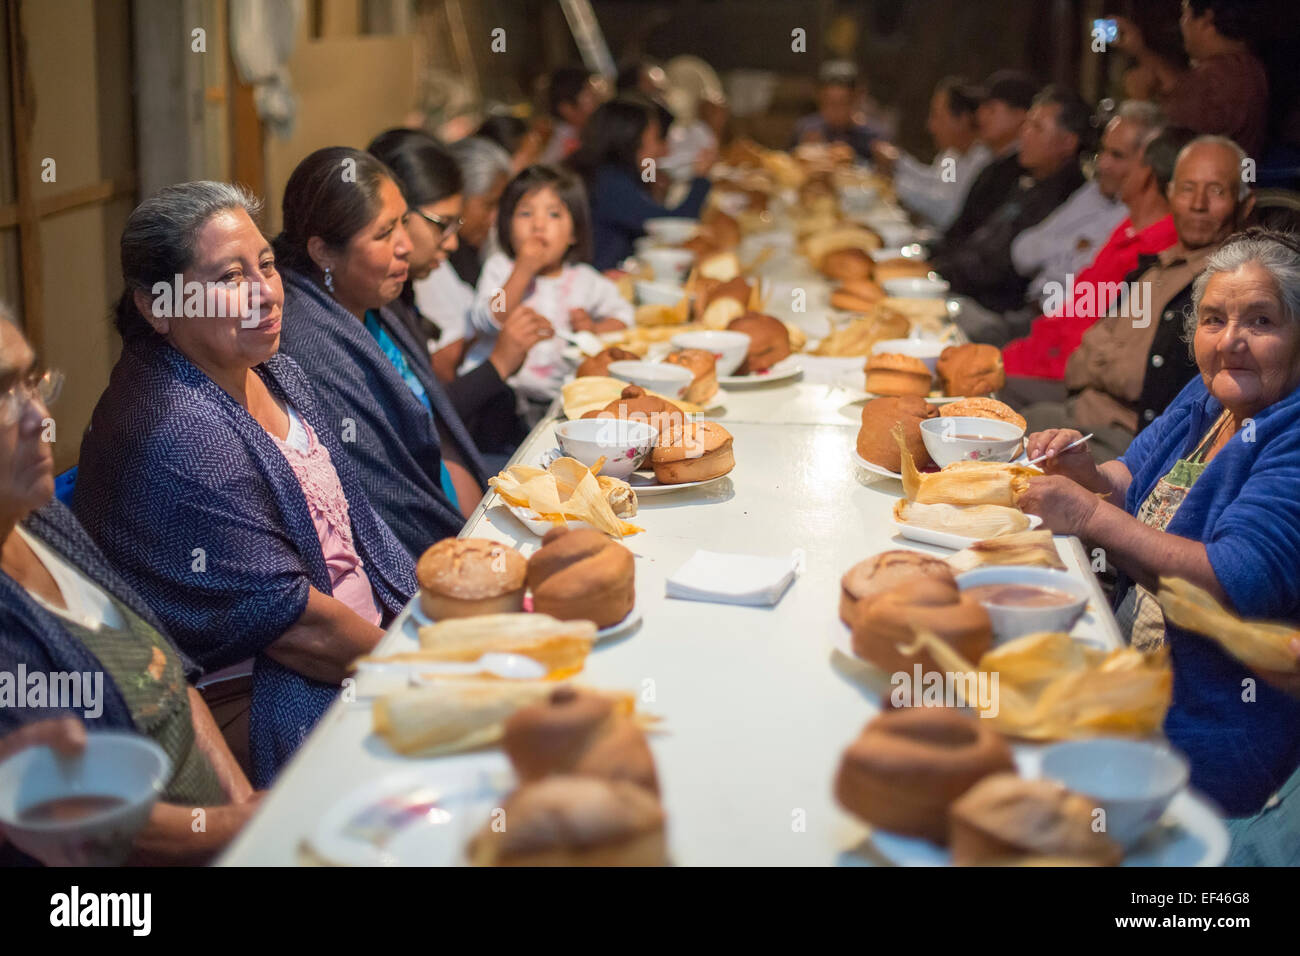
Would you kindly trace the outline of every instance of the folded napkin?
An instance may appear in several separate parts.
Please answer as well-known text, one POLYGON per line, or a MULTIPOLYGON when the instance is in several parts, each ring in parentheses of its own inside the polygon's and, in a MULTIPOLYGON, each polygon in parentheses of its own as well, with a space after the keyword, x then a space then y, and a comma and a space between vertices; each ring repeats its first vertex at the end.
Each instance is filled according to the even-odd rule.
POLYGON ((764 557, 697 550, 692 557, 666 580, 667 597, 730 604, 768 606, 776 604, 797 575, 799 557, 793 554, 782 557, 764 557))

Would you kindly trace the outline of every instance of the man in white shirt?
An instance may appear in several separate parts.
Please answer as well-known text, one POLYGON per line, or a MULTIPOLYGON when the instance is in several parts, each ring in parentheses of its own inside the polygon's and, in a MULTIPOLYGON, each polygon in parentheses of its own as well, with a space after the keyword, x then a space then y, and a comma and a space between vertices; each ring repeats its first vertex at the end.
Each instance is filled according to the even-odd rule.
POLYGON ((1045 285, 1050 282, 1066 286, 1068 276, 1075 275, 1088 266, 1128 212, 1120 197, 1120 190, 1126 176, 1138 161, 1145 138, 1163 124, 1163 117, 1156 104, 1140 101, 1125 101, 1106 127, 1096 161, 1094 177, 1074 192, 1064 203, 1041 222, 1021 232, 1012 243, 1011 252, 1013 264, 1020 275, 1032 278, 1026 295, 1036 310, 1041 303, 1045 285))
POLYGON ((879 140, 872 144, 872 157, 883 171, 892 171, 896 195, 903 206, 941 231, 954 221, 963 204, 971 184, 993 155, 989 147, 978 140, 977 112, 980 102, 979 90, 960 77, 947 77, 937 85, 931 100, 927 128, 938 151, 932 163, 924 164, 909 154, 900 152, 893 144, 879 140))

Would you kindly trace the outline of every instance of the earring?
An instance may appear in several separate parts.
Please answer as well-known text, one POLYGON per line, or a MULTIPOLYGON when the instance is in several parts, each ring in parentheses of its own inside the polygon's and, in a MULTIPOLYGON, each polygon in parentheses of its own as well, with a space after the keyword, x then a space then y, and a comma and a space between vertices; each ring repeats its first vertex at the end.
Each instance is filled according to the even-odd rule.
POLYGON ((334 293, 334 280, 332 274, 332 267, 327 266, 324 271, 324 282, 325 286, 331 295, 334 293))

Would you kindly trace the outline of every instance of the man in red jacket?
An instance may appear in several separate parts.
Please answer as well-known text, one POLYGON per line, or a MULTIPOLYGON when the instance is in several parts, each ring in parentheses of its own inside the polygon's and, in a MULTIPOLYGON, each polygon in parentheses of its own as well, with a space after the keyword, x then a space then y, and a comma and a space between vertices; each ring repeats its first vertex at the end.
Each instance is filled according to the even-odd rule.
POLYGON ((1027 337, 1009 342, 1002 351, 1008 380, 1007 392, 1013 404, 1059 398, 1043 392, 1059 391, 1067 361, 1089 327, 1110 308, 1112 295, 1121 281, 1137 267, 1139 255, 1153 255, 1173 245, 1177 239, 1166 194, 1178 151, 1193 137, 1189 130, 1167 128, 1150 137, 1141 149, 1141 156, 1124 180, 1119 193, 1129 212, 1093 260, 1059 295, 1049 295, 1044 303, 1045 315, 1035 320, 1027 337))

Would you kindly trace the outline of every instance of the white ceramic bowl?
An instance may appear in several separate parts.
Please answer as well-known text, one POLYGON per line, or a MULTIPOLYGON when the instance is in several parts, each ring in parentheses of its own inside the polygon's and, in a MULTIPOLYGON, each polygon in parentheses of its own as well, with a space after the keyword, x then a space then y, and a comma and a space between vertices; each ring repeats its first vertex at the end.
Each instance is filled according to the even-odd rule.
POLYGON ((716 373, 720 376, 732 376, 745 359, 751 344, 751 338, 743 333, 725 330, 709 330, 678 333, 670 338, 670 344, 676 349, 702 349, 712 352, 716 361, 716 373))
POLYGON ((983 603, 990 617, 995 636, 1002 642, 1028 634, 1042 632, 1069 632, 1084 610, 1090 595, 1086 586, 1063 571, 1047 568, 1007 565, 976 568, 957 577, 957 584, 961 590, 977 586, 999 584, 1030 585, 1051 588, 1067 593, 1074 599, 1071 603, 1053 607, 1019 607, 983 603))
POLYGON ((46 746, 24 749, 0 764, 0 823, 10 841, 20 850, 50 866, 116 866, 122 864, 131 852, 132 842, 147 821, 152 808, 171 775, 171 759, 153 740, 130 731, 88 732, 85 750, 75 757, 62 757, 46 746), (73 796, 117 797, 121 802, 103 811, 69 821, 24 821, 23 812, 46 801, 73 796))
POLYGON ((875 342, 872 348, 873 354, 878 353, 902 354, 922 360, 933 376, 936 371, 938 357, 947 346, 944 342, 931 339, 892 339, 875 342))
POLYGON ((881 284, 887 296, 898 298, 932 299, 945 297, 950 287, 948 282, 941 279, 906 277, 886 280, 881 284))
POLYGON ((658 243, 650 236, 643 236, 633 240, 634 255, 638 257, 651 250, 665 248, 658 243))
POLYGON ((612 362, 608 368, 611 376, 671 398, 682 398, 694 379, 689 369, 679 365, 656 362, 623 360, 612 362))
POLYGON ((628 479, 654 447, 658 438, 658 430, 647 423, 629 419, 595 418, 573 420, 556 423, 554 430, 561 449, 564 453, 590 467, 601 457, 607 459, 600 473, 624 480, 628 479))
POLYGON ((1105 832, 1127 850, 1139 842, 1159 820, 1174 797, 1186 786, 1189 776, 1188 764, 1184 757, 1165 744, 1103 737, 1060 743, 1047 749, 1041 757, 1041 776, 1064 784, 1067 788, 1096 800, 1099 807, 1105 811, 1105 832))
POLYGON ((885 220, 876 222, 872 227, 881 237, 884 246, 900 246, 912 243, 916 235, 916 230, 911 224, 904 221, 885 220))
POLYGON ((680 283, 684 280, 688 270, 694 260, 694 256, 689 250, 670 248, 654 248, 641 253, 637 256, 641 263, 652 271, 656 282, 670 284, 680 283))
POLYGON ((640 280, 634 284, 638 304, 645 305, 658 305, 673 306, 678 304, 683 298, 687 298, 687 293, 682 286, 668 282, 640 280))
POLYGON ((694 219, 678 217, 658 217, 645 220, 644 226, 646 234, 660 244, 674 246, 685 242, 692 238, 699 228, 699 222, 694 219))
POLYGON ((920 425, 923 442, 932 459, 940 468, 958 461, 986 461, 1009 462, 1020 453, 1025 430, 1017 425, 992 419, 970 416, 940 417, 923 420, 920 425), (971 435, 986 436, 978 439, 963 437, 971 435))

